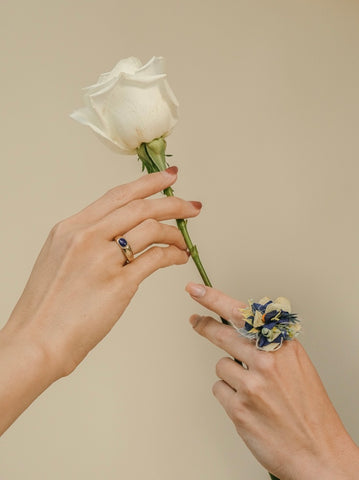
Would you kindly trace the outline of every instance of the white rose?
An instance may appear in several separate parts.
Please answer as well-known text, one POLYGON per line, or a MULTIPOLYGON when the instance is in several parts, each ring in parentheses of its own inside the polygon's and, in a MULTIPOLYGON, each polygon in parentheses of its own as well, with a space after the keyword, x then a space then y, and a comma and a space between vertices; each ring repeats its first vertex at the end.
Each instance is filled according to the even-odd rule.
POLYGON ((148 143, 157 138, 167 136, 174 127, 178 119, 178 102, 167 81, 164 66, 164 57, 153 57, 146 65, 142 66, 141 61, 134 57, 120 60, 110 73, 101 74, 96 84, 84 89, 84 100, 85 106, 73 112, 70 116, 79 122, 92 128, 95 132, 116 145, 121 152, 127 154, 135 154, 138 147, 143 143, 148 143))

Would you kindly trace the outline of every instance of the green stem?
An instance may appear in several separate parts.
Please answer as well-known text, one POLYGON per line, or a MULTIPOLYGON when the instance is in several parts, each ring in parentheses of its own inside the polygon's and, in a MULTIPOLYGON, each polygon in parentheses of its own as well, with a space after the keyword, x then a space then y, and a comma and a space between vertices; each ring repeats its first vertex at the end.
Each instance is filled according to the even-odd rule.
MULTIPOLYGON (((143 143, 137 150, 139 158, 141 161, 143 166, 143 170, 146 169, 148 173, 152 173, 162 171, 166 169, 167 165, 165 152, 166 146, 166 140, 162 137, 147 144, 143 143)), ((187 220, 181 219, 176 219, 177 225, 183 236, 191 256, 205 285, 211 287, 213 287, 200 259, 197 247, 193 244, 187 228, 187 220)), ((162 191, 168 197, 174 196, 174 192, 171 186, 162 191)), ((220 316, 222 322, 230 326, 230 322, 220 316)), ((269 473, 271 480, 280 480, 276 477, 269 473)), ((236 362, 242 364, 239 360, 235 359, 236 362)))
MULTIPOLYGON (((200 274, 203 281, 206 286, 213 287, 200 259, 197 247, 193 243, 189 234, 187 227, 187 221, 183 219, 176 219, 177 225, 183 236, 192 258, 200 274)), ((173 188, 169 187, 162 192, 167 196, 174 196, 173 188)), ((277 477, 270 473, 269 473, 271 480, 279 480, 277 477)), ((220 317, 222 322, 225 324, 230 324, 228 321, 221 317, 220 317)), ((236 362, 240 363, 237 359, 236 362)))
MULTIPOLYGON (((177 219, 176 221, 177 225, 183 236, 192 258, 200 274, 203 281, 206 286, 213 287, 200 259, 197 247, 193 243, 189 234, 187 227, 187 221, 183 219, 177 219)), ((164 190, 164 194, 169 197, 170 196, 174 196, 173 190, 170 186, 164 190)))

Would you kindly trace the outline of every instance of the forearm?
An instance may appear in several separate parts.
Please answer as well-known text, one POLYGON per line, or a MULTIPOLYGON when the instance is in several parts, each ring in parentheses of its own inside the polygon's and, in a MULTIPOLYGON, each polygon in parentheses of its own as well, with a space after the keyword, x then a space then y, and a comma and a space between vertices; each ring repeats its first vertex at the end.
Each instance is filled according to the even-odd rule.
POLYGON ((4 432, 29 405, 48 387, 56 380, 53 370, 51 362, 45 350, 36 339, 36 336, 22 327, 14 329, 7 325, 0 332, 0 435, 4 432))

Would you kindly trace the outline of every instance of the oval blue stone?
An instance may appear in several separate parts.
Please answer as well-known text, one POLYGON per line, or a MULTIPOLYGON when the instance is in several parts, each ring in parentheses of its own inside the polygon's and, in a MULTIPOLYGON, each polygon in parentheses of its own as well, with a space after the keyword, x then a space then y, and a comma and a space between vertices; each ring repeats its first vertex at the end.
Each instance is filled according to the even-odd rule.
POLYGON ((121 247, 125 247, 127 246, 127 242, 126 239, 121 237, 121 238, 118 239, 118 243, 121 247))

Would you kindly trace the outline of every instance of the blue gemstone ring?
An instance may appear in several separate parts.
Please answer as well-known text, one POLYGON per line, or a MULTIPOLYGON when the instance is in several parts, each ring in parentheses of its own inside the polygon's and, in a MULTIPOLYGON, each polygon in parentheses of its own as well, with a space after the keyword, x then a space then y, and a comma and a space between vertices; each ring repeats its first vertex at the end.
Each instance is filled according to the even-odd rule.
POLYGON ((124 237, 117 237, 116 236, 115 241, 121 249, 126 259, 125 263, 123 264, 125 265, 133 261, 134 259, 134 254, 131 247, 127 241, 124 237))

